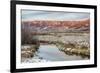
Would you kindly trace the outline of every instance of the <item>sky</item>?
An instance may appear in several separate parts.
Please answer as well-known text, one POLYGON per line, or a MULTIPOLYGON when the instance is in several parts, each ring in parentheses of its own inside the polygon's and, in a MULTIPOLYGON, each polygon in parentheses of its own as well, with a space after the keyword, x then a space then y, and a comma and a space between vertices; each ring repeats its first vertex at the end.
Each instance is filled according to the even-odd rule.
POLYGON ((45 11, 31 10, 22 10, 21 13, 22 21, 35 20, 54 20, 58 21, 56 20, 60 21, 71 20, 78 20, 90 18, 90 13, 76 12, 66 12, 56 11, 58 12, 54 11, 45 11))

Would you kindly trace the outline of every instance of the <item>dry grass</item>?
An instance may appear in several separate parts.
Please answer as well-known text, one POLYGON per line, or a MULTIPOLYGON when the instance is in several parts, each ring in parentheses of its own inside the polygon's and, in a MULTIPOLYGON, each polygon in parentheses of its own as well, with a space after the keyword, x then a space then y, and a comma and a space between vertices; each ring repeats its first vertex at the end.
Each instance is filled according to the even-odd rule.
POLYGON ((33 45, 29 48, 25 48, 21 49, 21 57, 24 58, 29 58, 33 57, 36 51, 37 51, 39 46, 37 45, 33 45))
POLYGON ((67 43, 57 42, 56 41, 56 45, 59 49, 60 50, 64 52, 68 55, 78 55, 82 57, 83 58, 87 58, 85 57, 90 58, 90 48, 86 45, 80 45, 76 43, 72 43, 70 42, 66 44, 67 43))

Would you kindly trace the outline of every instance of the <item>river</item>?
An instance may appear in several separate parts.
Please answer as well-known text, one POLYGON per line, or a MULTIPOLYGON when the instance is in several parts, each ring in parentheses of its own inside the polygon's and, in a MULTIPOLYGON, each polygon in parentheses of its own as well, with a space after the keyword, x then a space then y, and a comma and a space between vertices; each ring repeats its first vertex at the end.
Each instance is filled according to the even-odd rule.
POLYGON ((23 62, 35 63, 33 62, 41 62, 54 61, 68 61, 71 60, 69 61, 74 60, 83 60, 85 59, 80 56, 72 55, 67 55, 63 52, 58 49, 55 45, 40 45, 39 50, 36 52, 34 57, 29 59, 27 59, 23 62))

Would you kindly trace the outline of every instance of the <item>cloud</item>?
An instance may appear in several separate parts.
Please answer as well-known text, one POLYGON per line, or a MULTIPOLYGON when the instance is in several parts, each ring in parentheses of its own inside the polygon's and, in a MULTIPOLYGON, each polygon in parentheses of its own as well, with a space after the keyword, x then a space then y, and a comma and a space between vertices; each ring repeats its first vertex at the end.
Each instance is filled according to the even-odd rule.
POLYGON ((81 19, 90 18, 90 14, 89 13, 77 12, 64 12, 58 11, 60 12, 52 11, 42 11, 34 10, 36 11, 32 10, 22 10, 21 15, 22 13, 22 20, 77 20, 81 19))

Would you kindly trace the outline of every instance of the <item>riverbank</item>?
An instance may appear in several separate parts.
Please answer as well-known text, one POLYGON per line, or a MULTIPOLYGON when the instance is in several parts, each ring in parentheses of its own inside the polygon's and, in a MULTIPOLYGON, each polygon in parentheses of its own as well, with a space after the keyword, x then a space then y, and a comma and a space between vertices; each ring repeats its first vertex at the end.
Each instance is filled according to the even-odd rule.
POLYGON ((22 45, 21 50, 21 60, 23 60, 25 58, 30 58, 34 57, 35 53, 39 48, 39 45, 35 45, 34 44, 30 45, 22 45))
MULTIPOLYGON (((90 50, 89 46, 85 45, 80 45, 81 43, 80 44, 76 43, 68 43, 56 42, 55 44, 59 49, 60 50, 64 52, 68 55, 74 55, 81 56, 83 58, 90 58, 90 50)), ((82 43, 83 43, 83 42, 82 41, 82 43)))

